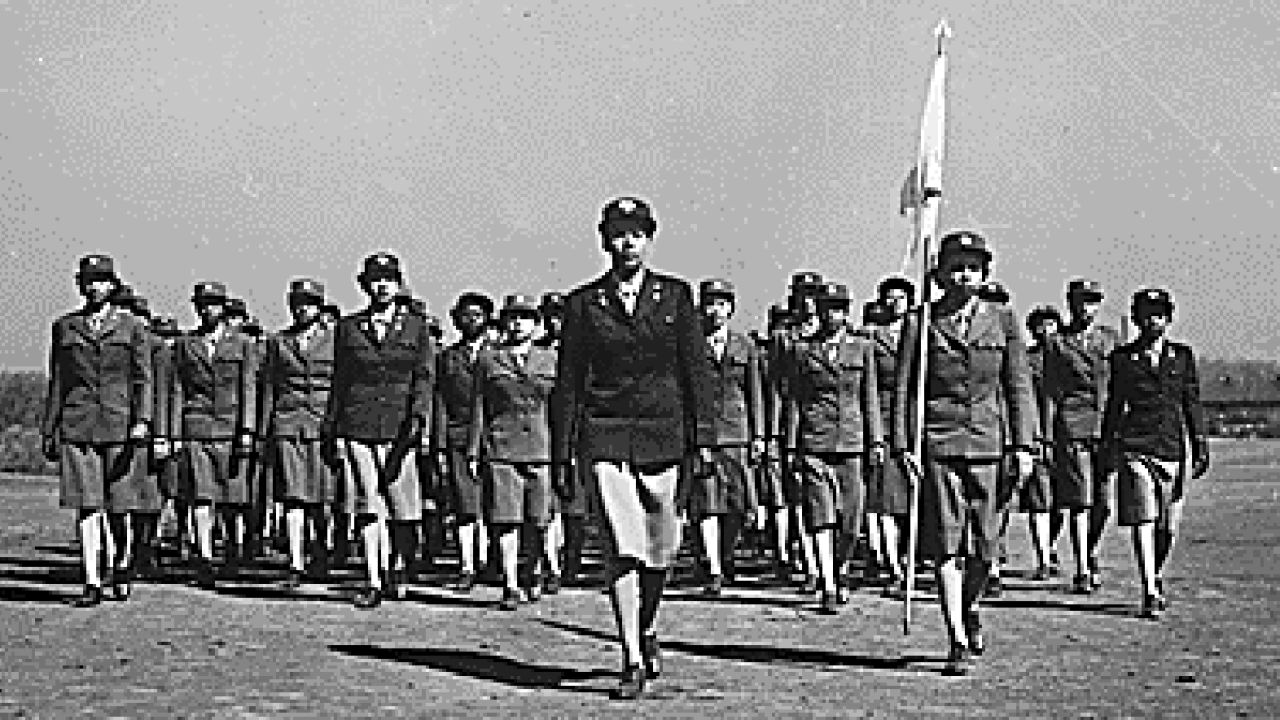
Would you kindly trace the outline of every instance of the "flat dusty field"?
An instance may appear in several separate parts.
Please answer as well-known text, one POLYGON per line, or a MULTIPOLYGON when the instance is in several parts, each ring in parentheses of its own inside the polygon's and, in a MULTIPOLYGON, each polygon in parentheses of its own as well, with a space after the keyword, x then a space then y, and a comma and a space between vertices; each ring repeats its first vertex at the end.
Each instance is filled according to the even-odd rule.
MULTIPOLYGON (((57 508, 56 483, 48 478, 0 478, 0 717, 470 717, 636 715, 672 717, 816 716, 873 717, 1280 717, 1280 442, 1244 441, 1216 443, 1214 470, 1193 487, 1184 532, 1168 582, 1172 611, 1158 624, 1135 617, 1139 600, 1127 534, 1111 531, 1104 560, 1107 582, 1101 593, 1081 598, 1065 593, 1066 578, 1041 584, 1014 576, 1004 597, 990 602, 984 616, 991 648, 973 676, 957 680, 940 676, 946 645, 934 600, 922 601, 911 636, 901 635, 898 604, 861 591, 840 617, 817 616, 812 600, 766 584, 731 589, 720 601, 700 600, 691 590, 673 589, 663 610, 668 672, 638 704, 614 704, 607 695, 619 663, 606 597, 589 589, 572 590, 509 614, 495 610, 499 590, 486 586, 463 598, 430 581, 415 587, 409 601, 387 604, 374 612, 355 611, 344 597, 355 576, 290 597, 273 588, 271 567, 210 594, 177 582, 139 585, 131 601, 76 611, 64 601, 79 591, 72 516, 57 508)), ((1018 518, 1011 535, 1012 569, 1019 574, 1030 566, 1025 524, 1018 518)))

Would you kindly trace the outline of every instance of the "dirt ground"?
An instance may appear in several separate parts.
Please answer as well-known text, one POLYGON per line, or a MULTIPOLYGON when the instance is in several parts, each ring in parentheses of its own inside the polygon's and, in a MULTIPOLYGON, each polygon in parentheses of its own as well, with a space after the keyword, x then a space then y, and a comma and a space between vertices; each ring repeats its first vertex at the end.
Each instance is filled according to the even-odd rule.
MULTIPOLYGON (((1065 593, 1065 578, 1041 584, 1014 576, 1004 597, 990 602, 984 616, 991 648, 974 675, 959 680, 940 676, 946 645, 934 600, 921 602, 911 636, 901 635, 900 605, 863 590, 838 618, 816 615, 813 600, 765 583, 730 589, 719 601, 705 601, 686 589, 672 589, 662 612, 668 672, 639 703, 621 705, 607 699, 619 662, 607 600, 595 590, 576 589, 508 614, 494 609, 500 591, 487 586, 464 598, 429 582, 414 588, 411 598, 367 613, 353 609, 344 595, 357 577, 307 587, 302 598, 286 596, 274 589, 271 567, 210 594, 174 583, 138 585, 131 601, 77 611, 64 603, 79 590, 72 517, 57 508, 56 483, 46 478, 0 478, 0 717, 468 717, 638 715, 672 717, 814 716, 869 717, 1280 717, 1280 600, 1280 443, 1255 441, 1217 444, 1214 471, 1193 488, 1182 538, 1168 582, 1172 611, 1159 623, 1136 618, 1138 595, 1127 535, 1111 532, 1104 561, 1107 583, 1099 594, 1082 598, 1065 593)), ((1011 538, 1013 570, 1020 573, 1030 565, 1025 524, 1017 519, 1011 538)))

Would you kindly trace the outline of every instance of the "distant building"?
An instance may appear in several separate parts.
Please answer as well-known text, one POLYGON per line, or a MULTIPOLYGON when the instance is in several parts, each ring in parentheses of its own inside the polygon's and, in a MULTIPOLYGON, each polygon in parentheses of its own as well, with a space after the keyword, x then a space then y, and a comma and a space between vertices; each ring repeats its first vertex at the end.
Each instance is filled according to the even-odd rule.
POLYGON ((1233 437, 1280 437, 1280 363, 1252 361, 1205 361, 1199 369, 1201 393, 1209 434, 1233 437))

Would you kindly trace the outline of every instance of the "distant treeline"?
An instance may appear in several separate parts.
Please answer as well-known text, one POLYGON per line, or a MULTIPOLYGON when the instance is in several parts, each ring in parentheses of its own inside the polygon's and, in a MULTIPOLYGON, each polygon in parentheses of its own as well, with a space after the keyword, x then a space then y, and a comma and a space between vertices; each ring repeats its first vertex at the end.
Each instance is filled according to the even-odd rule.
POLYGON ((40 426, 47 387, 47 379, 43 373, 34 371, 12 371, 0 370, 0 456, 0 472, 51 473, 56 468, 44 459, 41 447, 40 426))

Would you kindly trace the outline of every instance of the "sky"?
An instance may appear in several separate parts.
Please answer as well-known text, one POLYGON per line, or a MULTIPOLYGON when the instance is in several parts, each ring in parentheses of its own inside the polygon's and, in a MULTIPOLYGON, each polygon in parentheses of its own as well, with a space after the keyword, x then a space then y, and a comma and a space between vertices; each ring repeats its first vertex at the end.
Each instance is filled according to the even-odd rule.
POLYGON ((73 276, 80 255, 105 251, 156 309, 191 323, 190 288, 197 280, 223 279, 271 329, 285 324, 284 292, 291 277, 317 276, 347 310, 361 303, 354 277, 364 256, 384 248, 401 256, 409 284, 442 317, 460 291, 525 292, 572 288, 605 268, 594 229, 602 203, 624 193, 651 199, 660 224, 652 265, 686 278, 729 277, 740 287, 739 327, 759 327, 769 304, 781 300, 791 272, 816 269, 868 298, 878 278, 900 270, 910 225, 898 215, 898 190, 914 156, 938 20, 945 16, 952 28, 942 226, 984 230, 996 251, 994 275, 1011 290, 1017 309, 1060 300, 1070 277, 1099 279, 1109 292, 1105 313, 1116 323, 1134 290, 1150 285, 1170 288, 1179 304, 1174 332, 1208 357, 1271 359, 1277 355, 1280 159, 1280 6, 1266 0, 1087 0, 959 2, 676 0, 377 1, 0 0, 0 307, 0 367, 40 367, 46 362, 50 320, 77 305, 73 276))

